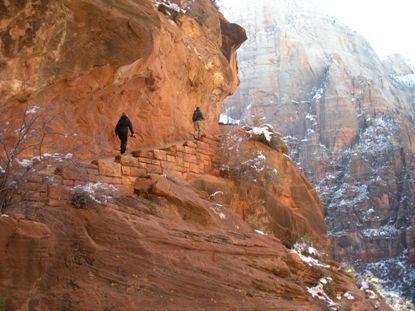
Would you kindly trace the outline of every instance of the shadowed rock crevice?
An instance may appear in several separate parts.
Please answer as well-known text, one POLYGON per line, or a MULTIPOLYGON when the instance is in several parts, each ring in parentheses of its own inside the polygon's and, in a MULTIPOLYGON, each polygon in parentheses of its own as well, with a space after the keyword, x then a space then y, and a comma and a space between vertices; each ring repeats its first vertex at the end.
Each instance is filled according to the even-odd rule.
MULTIPOLYGON (((366 293, 341 268, 312 246, 324 250, 328 243, 321 205, 315 191, 287 155, 287 147, 278 137, 270 146, 249 139, 245 130, 233 137, 221 132, 217 123, 223 99, 234 91, 238 83, 235 51, 245 37, 242 28, 228 24, 210 0, 163 2, 171 11, 159 12, 159 3, 147 0, 89 1, 49 1, 27 0, 25 9, 18 2, 2 1, 7 10, 46 10, 44 14, 24 12, 17 28, 11 31, 6 21, 0 24, 0 35, 9 34, 13 53, 8 55, 0 73, 0 123, 5 125, 14 114, 48 117, 47 129, 53 133, 39 149, 39 158, 28 152, 14 162, 21 168, 34 171, 18 186, 17 197, 0 218, 0 300, 4 300, 6 310, 190 310, 323 310, 335 303, 339 309, 390 310, 379 296, 369 300, 366 293), (128 140, 128 153, 118 156, 118 140, 114 135, 114 126, 121 112, 128 112, 138 138, 128 140), (191 116, 195 106, 200 106, 205 116, 203 138, 196 141, 190 138, 193 131, 191 116), (26 40, 25 18, 31 16, 37 21, 36 40, 26 40), (46 157, 54 159, 40 170, 31 165, 36 161, 42 161, 46 157), (235 149, 219 149, 221 140, 226 138, 235 149), (323 284, 332 283, 332 288, 324 295, 323 284)), ((11 134, 7 139, 13 140, 14 122, 8 124, 11 134)), ((299 54, 292 48, 289 57, 295 59, 299 54)))
MULTIPOLYGON (((236 25, 230 25, 208 0, 195 0, 191 6, 181 3, 185 12, 179 16, 180 23, 176 24, 160 12, 151 1, 124 1, 112 2, 83 0, 50 2, 38 7, 38 1, 29 1, 21 14, 15 17, 16 25, 6 22, 0 26, 0 36, 8 39, 10 44, 1 44, 7 51, 1 52, 5 62, 0 73, 0 106, 3 116, 20 111, 26 106, 39 106, 53 116, 50 128, 64 138, 67 149, 77 149, 77 156, 88 157, 104 153, 110 154, 114 152, 117 143, 113 133, 113 128, 121 112, 127 112, 135 125, 138 139, 129 141, 130 148, 147 146, 188 139, 193 131, 191 116, 196 105, 200 106, 206 117, 205 125, 213 132, 218 130, 217 124, 223 99, 235 90, 238 83, 235 52, 245 38, 243 29, 236 25), (29 45, 24 36, 26 28, 33 32, 27 35, 33 40, 29 45), (200 24, 195 20, 201 14, 206 14, 206 20, 200 24), (35 30, 28 21, 29 17, 37 25, 35 30), (226 47, 226 58, 223 53, 222 47, 226 47), (226 28, 225 33, 220 32, 222 27, 226 28), (153 126, 157 122, 164 126, 153 126)), ((53 145, 53 141, 46 141, 45 145, 53 145)), ((10 10, 15 4, 8 3, 10 10)))
POLYGON ((240 46, 247 39, 245 31, 243 28, 236 24, 231 24, 221 19, 220 24, 222 36, 222 45, 221 49, 226 58, 230 61, 231 57, 234 53, 240 46))

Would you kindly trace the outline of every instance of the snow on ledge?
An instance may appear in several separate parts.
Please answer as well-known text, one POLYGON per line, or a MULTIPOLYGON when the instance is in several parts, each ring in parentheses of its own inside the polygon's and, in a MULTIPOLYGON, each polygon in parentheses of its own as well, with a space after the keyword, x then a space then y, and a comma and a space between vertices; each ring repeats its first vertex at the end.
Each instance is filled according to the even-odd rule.
POLYGON ((112 197, 112 195, 118 191, 116 187, 110 184, 106 183, 99 182, 95 183, 89 182, 89 183, 78 185, 72 188, 71 191, 75 193, 83 193, 89 197, 90 199, 99 204, 107 204, 112 197))
POLYGON ((411 88, 415 87, 415 73, 411 73, 413 74, 401 75, 393 75, 389 76, 395 81, 398 82, 401 86, 409 88, 411 88))
POLYGON ((254 127, 248 132, 251 134, 255 135, 259 135, 263 134, 267 141, 270 142, 271 142, 272 137, 274 133, 267 127, 254 127))
POLYGON ((316 266, 326 268, 330 268, 330 265, 329 265, 322 263, 317 259, 303 254, 305 252, 309 254, 314 256, 319 257, 321 256, 320 252, 316 249, 314 247, 310 246, 303 242, 297 242, 290 250, 291 253, 293 253, 297 254, 304 263, 310 266, 316 266))
POLYGON ((324 290, 324 285, 327 284, 332 281, 332 279, 328 277, 326 278, 321 278, 316 286, 311 288, 307 287, 308 292, 313 298, 317 298, 326 302, 329 309, 337 310, 337 304, 328 296, 324 290))
POLYGON ((347 299, 350 300, 355 300, 355 297, 348 291, 349 292, 345 292, 343 296, 347 299))
POLYGON ((236 120, 225 114, 220 114, 219 123, 219 124, 230 125, 239 125, 241 121, 240 120, 236 120))
POLYGON ((37 105, 36 105, 32 107, 26 111, 26 115, 34 114, 38 113, 36 112, 41 108, 37 105))

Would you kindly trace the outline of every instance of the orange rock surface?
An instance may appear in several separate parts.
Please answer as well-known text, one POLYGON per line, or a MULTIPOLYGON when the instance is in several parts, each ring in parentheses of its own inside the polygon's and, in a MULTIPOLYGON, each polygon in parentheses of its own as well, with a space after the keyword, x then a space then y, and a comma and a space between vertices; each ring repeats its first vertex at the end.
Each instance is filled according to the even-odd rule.
POLYGON ((249 138, 245 130, 239 129, 227 133, 219 151, 218 161, 221 165, 222 175, 228 177, 227 181, 208 176, 201 179, 195 177, 191 178, 192 184, 213 194, 214 186, 223 193, 218 194, 219 202, 228 206, 256 229, 264 232, 273 233, 289 246, 301 238, 308 238, 322 249, 327 248, 329 244, 322 206, 316 192, 286 154, 279 152, 263 143, 249 138))
POLYGON ((49 139, 53 146, 57 139, 66 146, 55 147, 58 152, 76 150, 77 156, 88 156, 118 151, 118 141, 113 132, 116 122, 123 111, 128 112, 139 138, 130 140, 130 147, 160 144, 190 137, 193 131, 191 116, 195 107, 200 106, 206 118, 205 125, 211 131, 217 130, 217 121, 224 98, 234 91, 238 83, 236 68, 235 51, 246 38, 242 28, 234 24, 229 24, 208 0, 189 2, 190 7, 174 21, 158 11, 156 6, 150 0, 109 2, 105 1, 48 1, 6 2, 0 13, 1 61, 0 74, 0 106, 3 110, 1 122, 14 110, 25 107, 40 106, 51 118, 48 125, 55 135, 49 139))
MULTIPOLYGON (((0 215, 0 308, 26 311, 63 310, 322 310, 334 304, 339 308, 354 310, 390 310, 379 298, 369 300, 350 277, 323 255, 313 259, 307 247, 304 254, 286 247, 307 234, 320 249, 327 246, 327 235, 319 201, 314 191, 284 153, 247 139, 241 141, 238 153, 230 157, 226 149, 219 149, 217 137, 210 135, 197 142, 186 140, 192 132, 191 114, 195 106, 200 106, 205 115, 204 133, 218 132, 217 121, 223 100, 238 85, 235 51, 245 38, 245 33, 239 26, 228 23, 208 0, 174 1, 187 12, 158 11, 153 1, 29 0, 25 2, 8 1, 0 3, 0 59, 1 122, 11 129, 18 123, 13 117, 27 107, 26 118, 36 114, 46 121, 38 130, 49 132, 40 152, 70 152, 82 160, 73 161, 66 155, 38 171, 28 170, 18 187, 15 199, 0 215), (118 143, 112 133, 115 123, 123 110, 129 113, 139 137, 129 142, 130 154, 113 158, 118 143), (260 172, 239 165, 264 158, 266 167, 260 172)), ((6 143, 14 139, 12 132, 6 143)))
MULTIPOLYGON (((379 300, 368 300, 364 291, 359 290, 352 279, 335 264, 309 263, 296 252, 286 248, 277 237, 256 232, 227 206, 216 203, 208 193, 192 187, 181 179, 163 175, 148 175, 134 179, 135 194, 118 192, 109 203, 100 205, 90 199, 83 209, 73 209, 73 184, 86 185, 80 181, 86 175, 95 175, 93 168, 85 167, 78 170, 78 175, 54 175, 55 182, 48 186, 48 199, 42 207, 30 201, 25 208, 12 208, 0 217, 0 291, 6 310, 251 310, 323 310, 329 305, 328 301, 313 297, 310 291, 327 278, 333 279, 326 288, 328 299, 343 298, 335 301, 338 307, 354 310, 375 310, 375 303, 379 304, 381 311, 390 309, 379 300), (66 187, 65 178, 78 178, 72 185, 66 187), (342 296, 347 293, 355 297, 351 301, 342 296)), ((211 176, 193 176, 202 180, 219 177, 211 176)), ((44 185, 40 178, 38 187, 44 185)), ((123 185, 113 184, 121 189, 123 185)), ((222 179, 222 184, 230 182, 222 179)))

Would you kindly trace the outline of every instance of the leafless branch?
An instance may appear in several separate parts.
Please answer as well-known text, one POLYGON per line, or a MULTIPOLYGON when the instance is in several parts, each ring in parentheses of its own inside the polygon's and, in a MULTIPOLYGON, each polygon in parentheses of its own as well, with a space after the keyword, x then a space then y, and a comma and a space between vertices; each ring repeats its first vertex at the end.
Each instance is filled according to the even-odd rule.
POLYGON ((42 151, 46 140, 49 135, 58 135, 58 132, 48 132, 48 127, 52 117, 44 112, 38 111, 39 107, 32 107, 30 110, 27 104, 19 116, 11 118, 6 128, 0 131, 0 212, 3 212, 7 207, 11 206, 12 202, 28 178, 43 166, 46 166, 51 159, 47 159, 43 156, 42 151), (28 154, 31 159, 24 159, 28 154))

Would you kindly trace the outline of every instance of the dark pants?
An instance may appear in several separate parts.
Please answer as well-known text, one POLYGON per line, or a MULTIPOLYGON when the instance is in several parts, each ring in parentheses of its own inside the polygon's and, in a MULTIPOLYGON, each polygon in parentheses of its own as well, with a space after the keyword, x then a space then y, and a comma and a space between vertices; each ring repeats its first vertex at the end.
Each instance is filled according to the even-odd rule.
POLYGON ((118 133, 118 136, 120 140, 120 153, 123 154, 125 153, 127 145, 128 136, 128 132, 126 133, 118 133))

